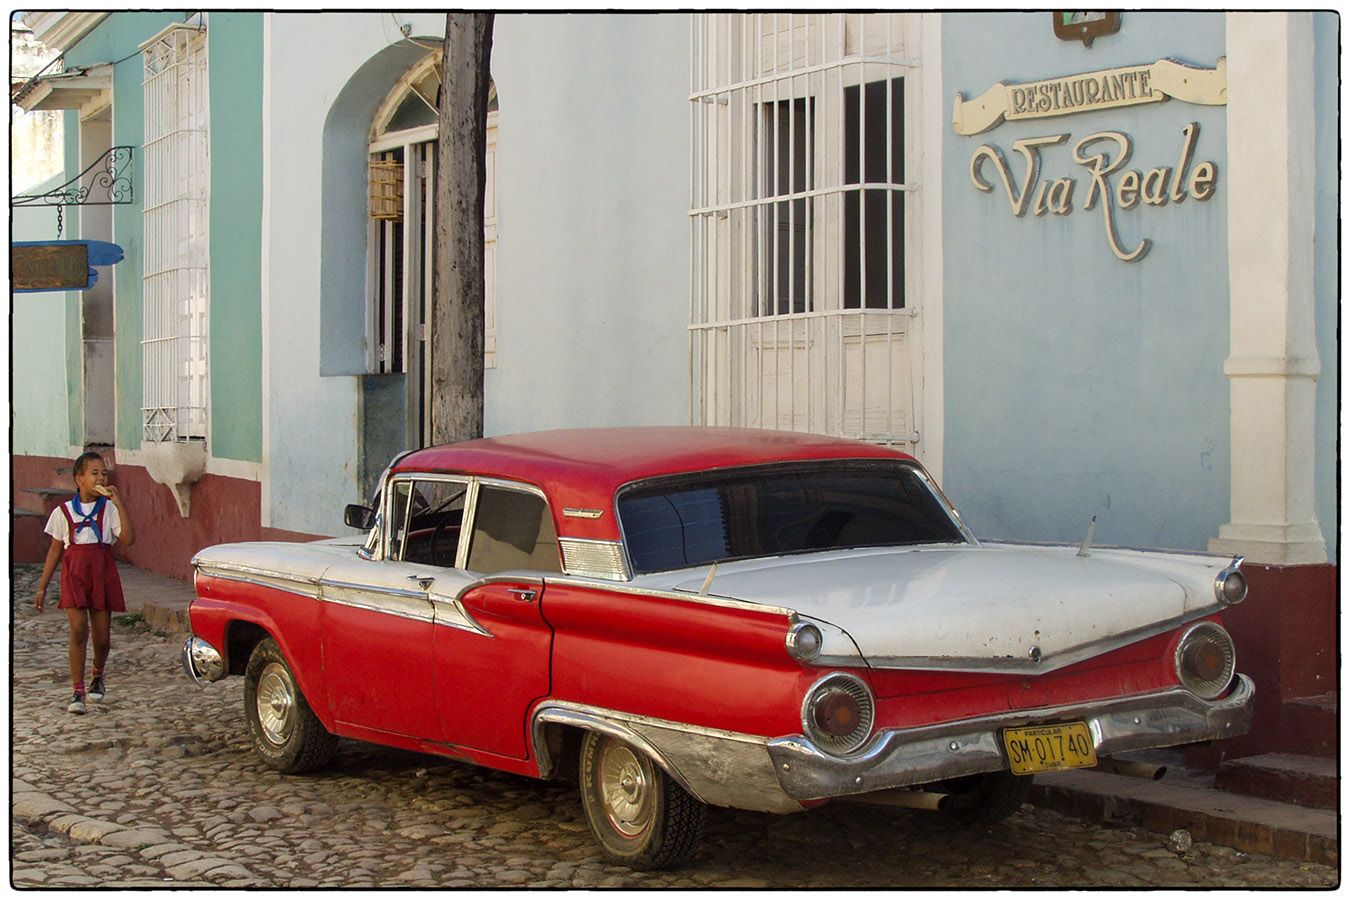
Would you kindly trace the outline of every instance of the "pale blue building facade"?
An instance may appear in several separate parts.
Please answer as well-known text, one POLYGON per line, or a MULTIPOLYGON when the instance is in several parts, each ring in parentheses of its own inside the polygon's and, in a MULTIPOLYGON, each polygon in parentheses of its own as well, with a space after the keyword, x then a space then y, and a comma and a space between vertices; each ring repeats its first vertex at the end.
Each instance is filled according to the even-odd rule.
MULTIPOLYGON (((497 15, 495 24, 489 369, 484 374, 489 435, 564 426, 723 423, 829 431, 892 442, 923 458, 980 536, 1077 543, 1094 514, 1100 543, 1204 551, 1233 523, 1244 416, 1232 403, 1232 196, 1250 175, 1231 156, 1233 103, 1177 99, 1006 121, 969 135, 952 127, 953 104, 991 89, 1174 61, 1237 81, 1232 13, 1131 12, 1090 46, 1054 35, 1050 13, 898 13, 890 16, 497 15), (1116 145, 1099 134, 1121 134, 1131 154, 1116 173, 1208 169, 1184 198, 1114 209, 1115 250, 1089 165, 1073 155, 1116 145), (847 161, 877 140, 890 149, 892 214, 879 217, 888 238, 857 252, 843 208, 866 191, 847 161), (1025 169, 1015 142, 1062 136, 1039 147, 1038 185, 1073 182, 1019 216, 992 160, 1001 154, 1015 183, 1025 169), (744 305, 772 276, 751 271, 775 246, 806 273, 779 297, 781 316, 744 305), (753 237, 745 210, 810 209, 800 243, 753 237), (767 184, 767 134, 774 129, 804 185, 800 195, 767 184), (812 376, 810 350, 828 332, 844 347, 853 328, 865 338, 860 369, 844 349, 812 376), (892 278, 887 300, 875 302, 871 269, 851 288, 848 270, 879 247, 892 278), (755 387, 722 364, 753 365, 715 342, 726 338, 756 349, 755 387), (891 399, 879 414, 864 396, 874 376, 891 399), (874 131, 867 105, 904 99, 874 131), (769 409, 768 322, 778 344, 769 409), (758 72, 742 82, 719 81, 722 65, 758 72), (1147 254, 1123 260, 1146 238, 1147 254)), ((113 286, 113 453, 166 538, 138 562, 182 574, 193 550, 221 538, 342 534, 341 507, 362 497, 390 454, 423 440, 425 304, 429 110, 415 107, 445 20, 430 13, 35 13, 34 30, 64 51, 64 73, 106 73, 105 111, 73 107, 67 114, 66 177, 79 173, 94 141, 134 147, 139 202, 112 207, 105 229, 127 257, 104 276, 113 286), (183 59, 207 81, 200 108, 206 161, 195 199, 204 215, 186 232, 207 254, 191 368, 200 380, 176 443, 197 445, 167 475, 149 434, 148 308, 156 237, 143 200, 156 138, 147 138, 148 59, 176 26, 183 59), (400 177, 400 219, 374 216, 376 162, 400 177)), ((1298 15, 1290 39, 1309 69, 1298 82, 1312 168, 1309 338, 1318 361, 1302 423, 1307 460, 1288 463, 1313 505, 1300 527, 1316 527, 1327 560, 1337 559, 1337 17, 1298 15)), ((80 392, 52 391, 84 376, 77 295, 35 294, 15 301, 13 444, 17 490, 90 441, 80 392)), ((15 236, 49 228, 38 212, 15 212, 15 236)), ((72 207, 64 214, 68 237, 89 213, 72 207)))

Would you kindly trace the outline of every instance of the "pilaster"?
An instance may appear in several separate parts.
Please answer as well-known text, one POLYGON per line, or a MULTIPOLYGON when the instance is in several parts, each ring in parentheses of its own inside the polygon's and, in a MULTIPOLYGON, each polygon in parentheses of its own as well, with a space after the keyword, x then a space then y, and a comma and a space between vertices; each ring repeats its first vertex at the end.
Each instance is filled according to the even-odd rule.
POLYGON ((1314 198, 1313 36, 1310 12, 1231 12, 1227 14, 1228 95, 1227 115, 1230 354, 1223 368, 1230 382, 1231 462, 1231 520, 1208 545, 1215 553, 1242 553, 1254 562, 1284 565, 1327 563, 1326 545, 1314 512, 1314 453, 1315 385, 1320 368, 1315 342, 1313 272, 1314 198))

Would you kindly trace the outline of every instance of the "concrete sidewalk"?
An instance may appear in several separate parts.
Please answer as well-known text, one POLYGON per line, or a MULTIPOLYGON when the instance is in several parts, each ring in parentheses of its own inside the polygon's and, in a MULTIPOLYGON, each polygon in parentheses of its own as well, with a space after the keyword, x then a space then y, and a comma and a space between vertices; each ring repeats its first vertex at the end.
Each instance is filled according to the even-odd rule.
MULTIPOLYGON (((1192 839, 1284 859, 1338 866, 1337 812, 1236 794, 1214 788, 1214 774, 1182 767, 1180 751, 1157 751, 1123 756, 1168 765, 1167 774, 1157 782, 1087 770, 1037 775, 1030 802, 1072 817, 1095 822, 1137 822, 1148 830, 1166 835, 1184 828, 1192 839)), ((193 584, 119 563, 128 611, 139 611, 153 629, 184 637, 189 633, 188 606, 194 596, 193 584)))
POLYGON ((169 634, 186 636, 190 631, 188 616, 188 607, 195 595, 193 586, 191 582, 157 574, 119 561, 118 570, 122 583, 128 613, 140 613, 152 628, 169 634))

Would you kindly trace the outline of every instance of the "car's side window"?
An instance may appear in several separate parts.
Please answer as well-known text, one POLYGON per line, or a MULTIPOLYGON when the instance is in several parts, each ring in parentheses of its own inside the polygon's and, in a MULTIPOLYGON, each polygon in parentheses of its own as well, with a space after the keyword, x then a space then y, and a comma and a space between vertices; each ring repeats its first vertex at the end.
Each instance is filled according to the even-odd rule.
POLYGON ((510 570, 528 570, 560 573, 561 569, 556 533, 545 501, 533 493, 490 485, 482 485, 479 490, 468 555, 467 569, 476 573, 489 574, 510 570))
POLYGON ((468 486, 465 480, 421 480, 396 482, 394 486, 390 552, 390 559, 447 567, 455 567, 468 486))

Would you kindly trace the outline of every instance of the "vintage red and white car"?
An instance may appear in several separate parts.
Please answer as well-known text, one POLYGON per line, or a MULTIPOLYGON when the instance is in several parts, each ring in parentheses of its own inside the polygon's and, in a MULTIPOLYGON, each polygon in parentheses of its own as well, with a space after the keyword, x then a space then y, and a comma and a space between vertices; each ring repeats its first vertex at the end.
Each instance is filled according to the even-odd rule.
POLYGON ((925 469, 907 454, 868 443, 790 433, 738 429, 653 427, 556 431, 477 440, 411 452, 396 459, 382 476, 376 508, 348 506, 347 524, 370 529, 366 538, 305 543, 242 543, 209 547, 195 556, 196 592, 183 666, 199 684, 238 674, 245 678, 244 713, 260 758, 283 773, 324 765, 340 736, 447 756, 531 777, 578 777, 584 814, 605 856, 632 867, 669 866, 695 849, 708 805, 788 814, 842 797, 937 809, 971 821, 995 821, 1019 808, 1037 771, 1112 764, 1112 754, 1223 738, 1249 729, 1254 688, 1235 668, 1234 646, 1218 615, 1247 594, 1239 559, 1079 546, 997 545, 976 540, 925 469))

